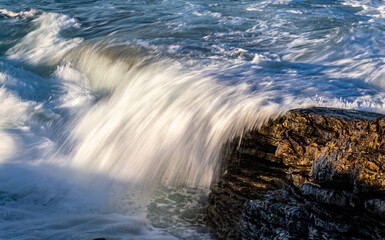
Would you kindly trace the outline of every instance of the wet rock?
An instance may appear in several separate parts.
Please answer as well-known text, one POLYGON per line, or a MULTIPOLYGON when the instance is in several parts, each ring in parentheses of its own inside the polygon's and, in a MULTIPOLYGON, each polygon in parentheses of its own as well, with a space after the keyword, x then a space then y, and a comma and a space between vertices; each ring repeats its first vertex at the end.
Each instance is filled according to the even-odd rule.
POLYGON ((385 116, 380 114, 349 110, 321 108, 291 110, 282 117, 268 123, 260 129, 248 133, 241 140, 241 146, 238 148, 239 138, 225 148, 231 150, 224 156, 223 173, 218 183, 213 187, 207 212, 207 219, 213 230, 220 239, 374 239, 385 238, 385 116))

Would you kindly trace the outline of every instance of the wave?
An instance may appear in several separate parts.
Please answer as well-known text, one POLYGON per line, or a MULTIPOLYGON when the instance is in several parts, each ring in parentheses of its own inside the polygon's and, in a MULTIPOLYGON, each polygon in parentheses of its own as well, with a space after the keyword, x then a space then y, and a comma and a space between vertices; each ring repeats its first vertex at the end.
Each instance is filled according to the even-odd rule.
POLYGON ((28 10, 30 11, 25 11, 15 12, 5 9, 0 9, 0 14, 2 14, 4 16, 14 18, 30 18, 34 17, 39 14, 40 14, 40 11, 33 9, 28 10))
POLYGON ((68 39, 62 36, 61 33, 64 29, 79 28, 79 24, 75 19, 63 14, 44 12, 36 18, 31 21, 35 27, 35 29, 27 34, 21 41, 7 51, 6 53, 9 59, 13 59, 21 61, 26 61, 31 64, 40 64, 55 65, 59 63, 68 51, 80 44, 83 41, 82 38, 72 38, 68 39))
MULTIPOLYGON (((155 223, 166 224, 167 231, 188 232, 174 228, 184 227, 185 216, 177 216, 187 205, 187 211, 206 204, 196 200, 203 198, 219 173, 225 143, 253 128, 258 128, 268 120, 277 117, 291 108, 317 106, 336 107, 385 112, 385 93, 372 88, 369 84, 382 87, 383 74, 381 44, 373 39, 359 42, 358 46, 333 62, 320 59, 318 42, 314 40, 314 48, 301 48, 309 39, 296 38, 292 45, 280 44, 292 48, 275 52, 252 52, 235 44, 221 44, 215 33, 204 39, 208 42, 219 42, 213 46, 217 62, 200 58, 188 51, 180 51, 183 57, 178 59, 161 58, 159 45, 128 45, 117 40, 89 41, 69 35, 70 30, 82 32, 78 20, 64 14, 39 12, 23 19, 23 12, 0 11, 4 18, 14 17, 16 21, 32 25, 32 30, 7 52, 0 62, 0 222, 0 237, 28 238, 30 233, 38 228, 43 230, 39 236, 44 239, 50 234, 65 238, 65 234, 82 238, 97 238, 102 232, 109 236, 121 235, 132 236, 130 231, 117 231, 137 220, 109 214, 114 211, 124 215, 146 214, 155 223), (168 190, 161 189, 156 202, 148 206, 148 196, 143 196, 131 184, 141 186, 148 195, 155 185, 167 185, 168 190), (361 58, 353 59, 345 57, 363 49, 367 52, 375 47, 381 54, 373 62, 371 57, 365 65, 361 58), (46 65, 50 67, 43 77, 27 71, 14 62, 27 62, 37 72, 46 65), (204 194, 197 194, 195 187, 175 191, 175 185, 199 186, 204 188, 204 194), (188 204, 176 207, 175 196, 182 196, 188 204), (111 224, 102 226, 91 219, 101 219, 111 224), (84 231, 99 228, 90 235, 84 231), (13 229, 14 235, 6 233, 7 228, 13 229), (328 67, 335 63, 342 68, 328 67), (80 228, 78 222, 86 223, 80 228), (171 220, 164 220, 166 214, 171 220)), ((254 40, 272 43, 282 31, 282 18, 277 18, 276 29, 269 29, 267 21, 260 24, 251 24, 246 32, 254 40)), ((222 19, 223 24, 242 26, 243 18, 220 16, 194 6, 189 10, 196 17, 222 19)), ((146 220, 141 219, 134 226, 144 226, 142 233, 157 236, 157 232, 151 230, 146 220)), ((228 31, 229 37, 239 40, 240 31, 228 31)), ((168 46, 176 51, 184 46, 184 41, 168 46)), ((289 1, 275 1, 274 3, 285 4, 289 1)), ((335 46, 334 42, 326 42, 327 46, 335 46)), ((246 5, 259 10, 258 5, 246 5)), ((348 35, 341 40, 352 37, 348 35)))
POLYGON ((101 42, 85 42, 67 51, 61 63, 51 77, 59 89, 52 101, 57 109, 66 109, 68 124, 58 128, 56 135, 63 135, 58 152, 49 158, 51 163, 73 168, 85 175, 97 175, 127 183, 154 184, 161 183, 166 185, 181 184, 192 186, 208 187, 215 181, 221 165, 220 161, 225 143, 251 129, 257 128, 270 119, 277 117, 293 107, 326 106, 346 107, 358 109, 377 109, 383 111, 383 106, 381 95, 368 99, 364 96, 355 98, 353 102, 330 98, 318 98, 311 95, 315 87, 332 92, 336 90, 327 84, 319 82, 310 83, 303 81, 304 85, 298 90, 298 79, 288 79, 269 84, 269 80, 260 79, 260 87, 255 91, 250 90, 256 87, 252 82, 243 82, 228 84, 218 79, 218 72, 225 72, 226 66, 197 66, 187 68, 182 64, 166 59, 159 59, 154 52, 138 47, 103 41, 101 42), (295 92, 307 90, 309 93, 299 98, 295 92))
POLYGON ((217 83, 215 79, 200 71, 187 71, 179 64, 165 60, 157 60, 143 53, 140 49, 131 47, 108 47, 100 43, 86 44, 67 56, 65 61, 71 61, 70 65, 60 68, 62 76, 73 73, 74 69, 84 74, 83 83, 93 91, 97 98, 97 90, 106 94, 79 119, 71 125, 71 135, 67 142, 68 146, 75 146, 70 155, 71 166, 86 172, 98 173, 121 181, 134 183, 159 182, 166 184, 184 184, 207 187, 213 182, 220 166, 221 151, 226 141, 240 135, 243 131, 260 125, 271 117, 281 113, 286 110, 277 104, 266 104, 261 96, 255 96, 249 93, 250 86, 243 84, 232 86, 217 83))
MULTIPOLYGON (((61 36, 61 30, 79 27, 79 23, 71 17, 61 14, 44 12, 32 21, 37 27, 7 52, 9 59, 26 60, 32 64, 46 64, 58 67, 50 77, 55 86, 56 91, 51 100, 56 112, 65 109, 63 117, 67 119, 65 126, 57 126, 56 135, 63 135, 60 150, 51 160, 86 173, 103 175, 118 181, 138 183, 147 182, 169 184, 183 184, 208 187, 216 179, 220 166, 220 158, 225 143, 246 131, 260 126, 270 119, 278 116, 291 108, 302 106, 347 106, 355 108, 377 108, 382 112, 383 106, 380 96, 372 101, 361 97, 346 102, 332 97, 341 93, 344 89, 336 89, 332 81, 328 82, 301 80, 294 74, 287 74, 288 78, 277 79, 273 82, 267 77, 251 74, 244 77, 246 81, 227 83, 221 80, 220 72, 228 71, 227 62, 221 66, 201 65, 189 66, 167 59, 160 59, 154 51, 135 46, 129 46, 111 41, 85 41, 79 38, 65 38, 61 36), (313 96, 319 89, 328 94, 326 98, 320 100, 313 96)), ((259 56, 250 63, 273 68, 291 64, 290 62, 271 61, 263 55, 259 56)), ((242 70, 249 71, 256 67, 238 60, 238 67, 242 70)), ((311 65, 292 64, 295 68, 311 68, 311 65)))

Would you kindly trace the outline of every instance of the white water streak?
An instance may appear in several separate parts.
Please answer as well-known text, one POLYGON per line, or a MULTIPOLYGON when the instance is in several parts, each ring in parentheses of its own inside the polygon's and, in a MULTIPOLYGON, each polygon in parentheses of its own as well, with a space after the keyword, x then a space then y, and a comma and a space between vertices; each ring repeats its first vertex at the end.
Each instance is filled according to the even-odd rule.
POLYGON ((127 63, 121 60, 90 51, 85 51, 77 65, 81 71, 89 73, 87 77, 90 85, 111 92, 111 96, 98 102, 74 127, 71 141, 76 142, 76 146, 71 157, 73 166, 86 172, 97 173, 122 181, 138 183, 150 182, 177 183, 209 187, 218 172, 222 148, 226 141, 240 135, 245 130, 260 125, 272 116, 276 116, 284 111, 278 104, 264 104, 263 94, 257 97, 247 93, 249 87, 246 83, 235 86, 227 86, 219 84, 213 79, 199 72, 185 73, 179 65, 162 62, 133 67, 131 62, 127 63))
POLYGON ((80 27, 76 20, 65 15, 56 13, 44 13, 32 21, 36 25, 36 29, 27 34, 18 44, 8 50, 7 53, 11 59, 23 59, 32 64, 45 64, 54 65, 58 63, 68 51, 78 45, 83 40, 80 38, 66 39, 61 36, 62 29, 76 28, 80 27))
POLYGON ((39 15, 39 11, 38 11, 34 9, 28 10, 30 11, 25 11, 15 12, 5 9, 0 9, 0 14, 3 14, 1 15, 13 18, 26 18, 35 17, 38 13, 39 15))

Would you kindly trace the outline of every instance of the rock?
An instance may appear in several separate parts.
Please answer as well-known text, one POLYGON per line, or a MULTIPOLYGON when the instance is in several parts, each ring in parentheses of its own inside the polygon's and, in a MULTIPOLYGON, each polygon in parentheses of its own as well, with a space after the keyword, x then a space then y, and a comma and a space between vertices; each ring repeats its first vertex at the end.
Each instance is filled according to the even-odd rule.
POLYGON ((207 221, 220 239, 372 239, 385 238, 385 116, 380 114, 349 110, 321 108, 291 110, 282 117, 268 123, 260 129, 249 132, 241 140, 241 146, 238 148, 239 138, 225 147, 231 151, 224 156, 223 173, 218 182, 212 189, 209 199, 209 206, 207 210, 207 221))

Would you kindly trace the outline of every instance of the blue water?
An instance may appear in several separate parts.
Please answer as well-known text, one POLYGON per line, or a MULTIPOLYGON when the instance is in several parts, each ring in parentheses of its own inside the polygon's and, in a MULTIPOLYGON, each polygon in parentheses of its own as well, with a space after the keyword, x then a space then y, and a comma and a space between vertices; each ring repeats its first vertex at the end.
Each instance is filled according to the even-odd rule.
POLYGON ((229 1, 187 1, 174 0, 152 1, 5 1, 0 0, 0 239, 90 239, 100 237, 111 239, 212 239, 205 223, 205 209, 210 186, 215 183, 220 165, 223 143, 283 114, 291 108, 321 106, 385 112, 385 3, 375 0, 308 1, 302 0, 229 1))

